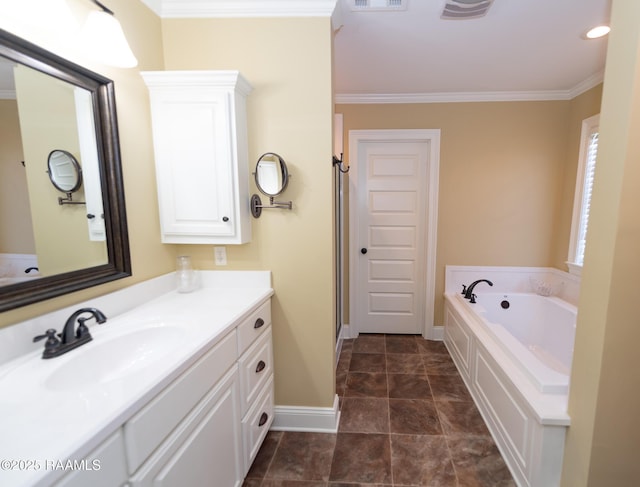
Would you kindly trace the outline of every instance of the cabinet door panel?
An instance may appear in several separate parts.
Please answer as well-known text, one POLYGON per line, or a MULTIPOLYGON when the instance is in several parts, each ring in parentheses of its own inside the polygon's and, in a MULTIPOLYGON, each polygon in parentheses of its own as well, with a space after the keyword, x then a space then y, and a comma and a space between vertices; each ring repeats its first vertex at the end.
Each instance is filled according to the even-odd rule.
POLYGON ((232 204, 234 183, 231 168, 231 158, 229 141, 228 94, 212 94, 207 101, 193 102, 188 100, 170 99, 154 107, 158 115, 154 120, 154 129, 156 133, 156 143, 160 153, 155 156, 163 162, 157 166, 158 185, 162 195, 160 199, 163 233, 167 242, 171 239, 167 236, 184 234, 229 236, 235 234, 232 204))
POLYGON ((195 409, 193 413, 157 450, 131 480, 132 487, 199 487, 205 485, 228 487, 241 486, 243 477, 242 439, 237 371, 227 374, 195 409))
POLYGON ((214 485, 227 486, 234 486, 242 484, 242 475, 239 469, 238 451, 240 447, 238 427, 238 415, 237 404, 233 399, 233 391, 229 388, 216 402, 207 416, 181 448, 175 456, 171 458, 156 478, 153 486, 161 487, 214 485))
POLYGON ((125 458, 123 437, 121 429, 118 429, 116 433, 106 440, 98 447, 84 458, 86 468, 69 473, 54 486, 58 487, 84 487, 88 486, 97 487, 110 487, 123 484, 128 478, 125 458))
POLYGON ((134 472, 152 452, 171 432, 183 419, 212 386, 236 361, 236 333, 233 331, 229 333, 190 369, 152 400, 125 424, 124 429, 125 442, 130 473, 134 472))

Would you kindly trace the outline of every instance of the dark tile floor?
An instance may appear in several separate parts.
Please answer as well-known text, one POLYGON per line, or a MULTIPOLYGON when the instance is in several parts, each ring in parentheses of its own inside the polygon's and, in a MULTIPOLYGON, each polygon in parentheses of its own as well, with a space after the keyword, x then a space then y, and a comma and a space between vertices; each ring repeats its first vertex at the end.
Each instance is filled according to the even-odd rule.
POLYGON ((516 486, 443 343, 425 340, 418 336, 396 335, 360 335, 357 339, 344 341, 337 368, 336 385, 341 401, 341 419, 338 434, 295 432, 269 432, 244 483, 244 487, 358 487, 420 486, 497 487, 516 486))

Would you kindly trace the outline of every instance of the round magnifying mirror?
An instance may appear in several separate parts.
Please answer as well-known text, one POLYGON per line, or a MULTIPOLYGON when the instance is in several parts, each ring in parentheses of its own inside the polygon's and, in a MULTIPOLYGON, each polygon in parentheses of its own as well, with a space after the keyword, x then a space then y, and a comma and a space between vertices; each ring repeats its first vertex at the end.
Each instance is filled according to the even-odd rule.
POLYGON ((53 185, 60 191, 67 193, 76 192, 82 184, 82 171, 80 165, 73 155, 66 151, 62 150, 53 150, 48 157, 48 171, 49 177, 53 185))
POLYGON ((283 192, 288 183, 289 176, 286 164, 282 157, 274 153, 265 153, 257 160, 255 175, 255 181, 259 191, 268 196, 276 196, 283 192))

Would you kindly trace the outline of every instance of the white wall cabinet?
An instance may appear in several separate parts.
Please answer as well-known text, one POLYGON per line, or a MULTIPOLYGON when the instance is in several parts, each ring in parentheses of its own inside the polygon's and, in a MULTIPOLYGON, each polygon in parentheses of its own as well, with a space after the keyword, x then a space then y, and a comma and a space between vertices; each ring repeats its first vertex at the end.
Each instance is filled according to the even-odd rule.
POLYGON ((242 244, 251 240, 246 109, 246 98, 252 88, 238 71, 156 71, 141 73, 149 89, 150 96, 162 241, 166 243, 199 244, 242 244))

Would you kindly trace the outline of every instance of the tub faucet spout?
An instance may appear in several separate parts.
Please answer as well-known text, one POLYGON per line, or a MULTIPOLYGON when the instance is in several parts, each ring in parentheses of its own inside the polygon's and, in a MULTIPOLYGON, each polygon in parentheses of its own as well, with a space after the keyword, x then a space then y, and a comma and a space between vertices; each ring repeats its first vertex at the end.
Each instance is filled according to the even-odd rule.
POLYGON ((477 284, 484 282, 488 284, 489 286, 493 286, 493 283, 490 281, 485 279, 481 279, 475 281, 468 286, 467 287, 464 295, 465 299, 469 299, 472 303, 475 303, 475 296, 473 293, 473 291, 477 284))

